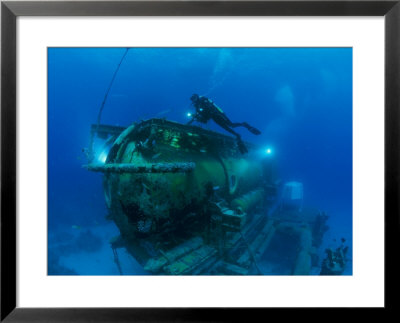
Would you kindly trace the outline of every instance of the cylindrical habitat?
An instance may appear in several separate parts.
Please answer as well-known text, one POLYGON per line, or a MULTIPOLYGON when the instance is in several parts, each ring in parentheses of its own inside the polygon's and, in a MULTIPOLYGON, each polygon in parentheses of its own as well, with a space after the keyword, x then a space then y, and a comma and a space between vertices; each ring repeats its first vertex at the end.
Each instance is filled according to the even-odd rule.
MULTIPOLYGON (((244 211, 249 209, 262 199, 264 192, 261 188, 265 181, 263 160, 240 154, 233 138, 196 127, 184 125, 160 119, 150 119, 139 124, 133 125, 122 132, 112 147, 104 165, 91 167, 95 170, 105 172, 104 185, 107 204, 118 227, 125 238, 132 238, 136 235, 165 232, 180 230, 184 232, 193 227, 201 228, 201 223, 207 221, 206 206, 215 194, 229 202, 235 200, 234 204, 241 207, 244 211), (167 165, 172 166, 169 172, 167 165)), ((247 143, 250 152, 253 147, 247 143)))

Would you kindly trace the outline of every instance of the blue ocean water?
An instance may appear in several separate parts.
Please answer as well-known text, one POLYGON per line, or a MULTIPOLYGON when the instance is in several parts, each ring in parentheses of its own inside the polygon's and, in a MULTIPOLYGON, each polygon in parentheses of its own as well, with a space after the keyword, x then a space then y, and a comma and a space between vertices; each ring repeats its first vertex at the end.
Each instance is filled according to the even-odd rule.
MULTIPOLYGON (((272 148, 282 180, 302 182, 304 189, 304 203, 325 211, 329 216, 329 228, 320 251, 323 258, 325 247, 337 247, 343 237, 350 249, 345 274, 352 274, 352 48, 130 48, 119 69, 104 106, 101 122, 105 124, 127 126, 136 121, 156 117, 184 123, 188 121, 187 113, 194 110, 190 105, 190 97, 194 92, 209 97, 235 122, 245 121, 262 131, 262 135, 255 136, 242 128, 236 128, 244 140, 272 148)), ((107 214, 102 185, 102 175, 82 168, 87 162, 83 149, 88 147, 90 140, 90 125, 96 123, 98 113, 115 71, 126 50, 125 48, 48 48, 48 212, 49 274, 119 275, 109 243, 110 238, 119 234, 117 227, 104 218, 107 214)), ((126 274, 144 274, 143 270, 127 252, 119 251, 119 257, 126 274)), ((225 133, 221 128, 211 122, 206 128, 225 133)))

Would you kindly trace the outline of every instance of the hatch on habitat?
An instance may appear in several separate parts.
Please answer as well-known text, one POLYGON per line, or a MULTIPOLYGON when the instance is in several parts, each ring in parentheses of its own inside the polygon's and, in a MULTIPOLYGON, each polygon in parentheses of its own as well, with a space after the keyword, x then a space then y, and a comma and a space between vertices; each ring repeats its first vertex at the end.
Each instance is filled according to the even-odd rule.
POLYGON ((133 124, 126 128, 103 125, 92 125, 92 132, 105 143, 97 153, 91 151, 89 164, 84 166, 89 170, 103 173, 103 180, 105 199, 109 213, 108 218, 116 223, 121 235, 112 239, 111 244, 121 274, 123 270, 118 262, 118 248, 125 248, 142 266, 147 273, 156 275, 254 275, 273 274, 308 275, 320 269, 316 250, 320 245, 326 229, 327 214, 303 205, 303 186, 297 182, 282 183, 277 172, 278 165, 273 156, 265 154, 260 147, 246 142, 248 154, 241 154, 234 138, 195 126, 185 125, 163 119, 150 119, 133 124))

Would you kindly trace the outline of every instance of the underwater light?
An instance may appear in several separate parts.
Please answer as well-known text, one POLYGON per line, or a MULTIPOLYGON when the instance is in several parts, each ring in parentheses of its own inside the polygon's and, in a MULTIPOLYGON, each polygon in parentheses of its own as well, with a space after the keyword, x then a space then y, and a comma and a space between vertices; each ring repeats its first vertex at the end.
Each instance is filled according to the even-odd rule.
POLYGON ((264 152, 264 156, 269 156, 269 157, 273 155, 273 149, 269 147, 268 147, 266 148, 265 148, 264 152))
POLYGON ((102 151, 99 155, 97 159, 99 160, 97 161, 104 164, 106 162, 108 154, 107 151, 102 151))
POLYGON ((187 117, 191 117, 193 115, 190 113, 191 112, 187 113, 187 117))

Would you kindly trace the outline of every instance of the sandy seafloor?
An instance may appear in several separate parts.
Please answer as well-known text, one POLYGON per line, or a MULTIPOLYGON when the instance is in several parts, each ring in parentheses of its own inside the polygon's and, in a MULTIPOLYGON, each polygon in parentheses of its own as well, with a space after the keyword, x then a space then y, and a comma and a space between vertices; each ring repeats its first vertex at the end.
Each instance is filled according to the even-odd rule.
MULTIPOLYGON (((58 272, 65 270, 63 274, 72 275, 120 275, 118 268, 114 260, 114 255, 109 242, 111 238, 117 236, 119 233, 118 229, 113 222, 102 223, 102 224, 84 227, 72 227, 67 231, 63 231, 63 235, 69 240, 63 241, 59 241, 51 244, 57 254, 64 249, 65 251, 55 258, 59 265, 58 272), (92 245, 92 248, 85 247, 79 250, 79 237, 85 235, 89 231, 89 233, 94 238, 82 241, 87 245, 92 245)), ((146 274, 142 268, 132 256, 124 249, 120 247, 117 251, 123 274, 139 275, 146 274)), ((55 241, 60 234, 55 234, 49 237, 49 241, 55 241)), ((53 250, 50 247, 49 254, 53 250)), ((49 273, 51 275, 51 266, 49 273)))
MULTIPOLYGON (((111 221, 84 227, 72 226, 67 230, 64 229, 49 236, 49 241, 52 247, 49 248, 49 259, 54 261, 53 265, 50 264, 49 274, 64 275, 120 275, 118 268, 114 260, 114 255, 111 247, 109 243, 110 239, 120 234, 115 224, 111 221)), ((325 249, 339 247, 341 237, 350 237, 352 232, 347 232, 344 227, 336 225, 331 215, 327 222, 329 229, 325 234, 322 244, 318 249, 319 265, 325 257, 325 249)), ((123 275, 148 275, 134 257, 127 252, 125 248, 118 248, 117 252, 123 275)), ((266 261, 265 256, 259 261, 258 266, 264 275, 290 275, 290 259, 287 259, 281 258, 283 265, 272 264, 266 261)), ((349 245, 348 259, 343 275, 352 275, 352 249, 349 245)), ((320 267, 312 267, 310 275, 319 275, 320 267)), ((269 249, 272 259, 278 259, 273 250, 269 249)))

